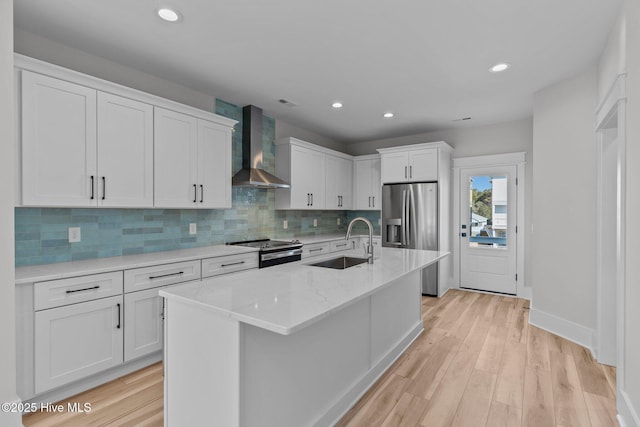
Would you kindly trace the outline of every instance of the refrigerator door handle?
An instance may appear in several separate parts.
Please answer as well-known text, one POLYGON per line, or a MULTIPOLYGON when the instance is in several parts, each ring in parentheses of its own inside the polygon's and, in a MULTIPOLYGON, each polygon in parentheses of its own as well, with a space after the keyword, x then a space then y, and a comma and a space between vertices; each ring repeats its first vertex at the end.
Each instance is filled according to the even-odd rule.
POLYGON ((407 225, 407 191, 402 189, 402 208, 401 241, 401 245, 406 247, 407 225))

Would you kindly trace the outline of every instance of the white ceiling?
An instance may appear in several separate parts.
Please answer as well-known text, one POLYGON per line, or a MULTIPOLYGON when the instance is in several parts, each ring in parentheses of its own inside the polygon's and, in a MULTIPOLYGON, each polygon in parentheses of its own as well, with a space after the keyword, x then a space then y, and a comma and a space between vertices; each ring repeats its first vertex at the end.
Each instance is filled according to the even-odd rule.
POLYGON ((14 3, 16 27, 241 105, 256 104, 269 115, 345 143, 425 132, 460 126, 477 126, 531 116, 533 92, 580 71, 597 60, 615 19, 619 0, 401 0, 397 1, 363 0, 61 0, 18 0, 14 3), (161 4, 178 8, 184 19, 172 24, 160 20, 155 12, 161 4), (488 73, 488 68, 498 61, 509 61, 514 67, 502 74, 488 73), (296 103, 294 108, 277 103, 281 97, 296 103), (345 104, 339 111, 329 106, 337 99, 345 104), (385 110, 397 113, 393 119, 382 119, 385 110), (457 123, 451 120, 471 115, 472 120, 457 123))

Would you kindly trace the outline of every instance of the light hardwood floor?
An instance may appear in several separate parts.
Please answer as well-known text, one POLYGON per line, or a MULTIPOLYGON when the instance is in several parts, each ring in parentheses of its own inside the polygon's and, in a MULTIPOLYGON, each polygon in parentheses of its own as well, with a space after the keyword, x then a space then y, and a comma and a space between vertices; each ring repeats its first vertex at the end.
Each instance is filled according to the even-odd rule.
MULTIPOLYGON (((442 299, 423 297, 423 317, 426 330, 344 417, 338 427, 410 426, 533 426, 537 427, 556 426, 615 426, 615 369, 596 363, 586 349, 528 324, 528 302, 520 299, 453 290, 448 292, 442 299)), ((162 410, 162 366, 157 364, 74 397, 67 401, 92 404, 92 413, 79 415, 37 413, 23 417, 24 426, 161 426, 163 421, 162 410)))

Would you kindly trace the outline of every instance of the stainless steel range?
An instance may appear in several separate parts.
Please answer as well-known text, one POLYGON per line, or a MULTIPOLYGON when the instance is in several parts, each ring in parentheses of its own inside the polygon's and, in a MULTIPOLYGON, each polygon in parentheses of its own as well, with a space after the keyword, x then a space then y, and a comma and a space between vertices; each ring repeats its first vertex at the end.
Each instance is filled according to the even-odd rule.
POLYGON ((235 242, 228 242, 227 245, 235 245, 255 248, 259 248, 259 268, 282 264, 295 261, 301 260, 302 250, 303 245, 299 240, 284 241, 265 239, 235 242))

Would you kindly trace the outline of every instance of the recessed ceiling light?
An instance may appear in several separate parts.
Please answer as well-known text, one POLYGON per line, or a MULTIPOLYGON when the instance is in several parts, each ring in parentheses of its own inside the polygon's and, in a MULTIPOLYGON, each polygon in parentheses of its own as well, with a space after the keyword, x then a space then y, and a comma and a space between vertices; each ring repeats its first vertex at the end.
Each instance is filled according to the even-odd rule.
POLYGON ((344 105, 340 102, 334 102, 332 105, 332 107, 337 109, 338 108, 342 108, 343 106, 344 105))
POLYGON ((180 17, 178 13, 175 11, 171 9, 167 8, 162 8, 158 10, 158 15, 164 20, 170 22, 174 22, 178 21, 180 17))
POLYGON ((498 63, 493 66, 489 69, 489 71, 495 73, 504 71, 510 68, 511 66, 511 64, 504 62, 500 63, 498 63))
POLYGON ((383 117, 386 118, 390 118, 394 117, 394 113, 390 112, 387 112, 383 114, 383 117))

